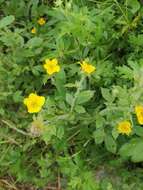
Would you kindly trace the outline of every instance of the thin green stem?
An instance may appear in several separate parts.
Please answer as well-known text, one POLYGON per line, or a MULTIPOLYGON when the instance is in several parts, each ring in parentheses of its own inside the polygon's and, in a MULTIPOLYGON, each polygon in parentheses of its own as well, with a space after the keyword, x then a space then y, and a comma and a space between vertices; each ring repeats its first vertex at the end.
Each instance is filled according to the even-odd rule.
POLYGON ((31 136, 30 133, 27 133, 22 130, 17 128, 8 122, 4 120, 1 121, 8 126, 10 128, 23 135, 27 136, 31 136))
POLYGON ((114 0, 114 2, 115 2, 117 6, 120 10, 123 15, 123 16, 126 21, 128 25, 129 23, 129 21, 127 16, 124 12, 119 3, 117 0, 114 0))
POLYGON ((73 135, 68 138, 68 140, 69 142, 72 138, 73 140, 73 136, 74 137, 80 133, 80 130, 76 131, 73 135))
POLYGON ((77 90, 75 94, 71 105, 71 109, 70 112, 72 112, 74 108, 77 98, 82 88, 82 84, 85 78, 85 77, 83 74, 82 76, 78 86, 77 90))

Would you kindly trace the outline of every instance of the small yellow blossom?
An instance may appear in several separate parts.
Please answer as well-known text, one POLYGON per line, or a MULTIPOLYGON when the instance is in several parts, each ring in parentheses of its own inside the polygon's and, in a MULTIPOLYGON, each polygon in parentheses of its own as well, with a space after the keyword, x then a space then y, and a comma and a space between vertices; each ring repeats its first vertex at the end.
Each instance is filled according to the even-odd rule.
POLYGON ((123 121, 119 123, 117 127, 119 133, 129 135, 132 131, 131 123, 128 121, 123 121))
POLYGON ((32 35, 33 34, 36 34, 36 28, 34 26, 31 30, 32 35))
POLYGON ((135 111, 138 121, 140 125, 143 125, 143 106, 139 105, 135 107, 135 111))
POLYGON ((88 74, 90 74, 96 70, 95 66, 92 65, 87 63, 88 62, 82 61, 81 66, 82 71, 88 74))
POLYGON ((46 22, 45 18, 41 17, 42 18, 39 18, 37 22, 38 22, 38 24, 42 26, 42 24, 43 26, 46 22))
POLYGON ((53 60, 46 59, 45 61, 44 68, 47 72, 50 76, 51 75, 56 72, 59 72, 60 70, 60 66, 58 64, 58 60, 56 59, 51 59, 53 60))
POLYGON ((28 96, 29 97, 24 99, 24 103, 27 107, 29 113, 36 113, 40 111, 45 102, 45 97, 41 96, 38 96, 36 93, 32 93, 28 96))

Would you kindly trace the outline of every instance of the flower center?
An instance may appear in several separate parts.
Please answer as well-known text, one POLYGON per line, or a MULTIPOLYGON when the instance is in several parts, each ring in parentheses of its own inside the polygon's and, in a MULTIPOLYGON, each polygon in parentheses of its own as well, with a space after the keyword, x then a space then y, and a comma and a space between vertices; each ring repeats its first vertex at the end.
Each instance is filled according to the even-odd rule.
POLYGON ((55 66, 51 64, 50 66, 49 64, 49 69, 52 70, 53 70, 55 66))
POLYGON ((123 129, 125 132, 126 132, 130 130, 129 126, 125 125, 124 124, 123 129))
POLYGON ((32 102, 31 103, 31 107, 36 108, 38 105, 39 104, 35 101, 34 101, 32 102))

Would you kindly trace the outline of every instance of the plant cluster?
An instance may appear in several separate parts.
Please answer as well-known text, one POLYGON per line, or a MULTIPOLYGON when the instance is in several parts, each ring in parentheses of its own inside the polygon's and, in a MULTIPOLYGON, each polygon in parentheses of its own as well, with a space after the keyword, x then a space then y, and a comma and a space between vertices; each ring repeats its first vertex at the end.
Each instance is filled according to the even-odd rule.
MULTIPOLYGON (((61 179, 62 188, 68 190, 103 190, 118 189, 117 184, 111 183, 105 180, 101 183, 102 179, 108 176, 101 166, 103 161, 107 164, 108 159, 111 165, 117 168, 129 161, 134 162, 143 162, 143 74, 143 48, 143 28, 143 10, 140 2, 136 0, 116 1, 118 0, 68 0, 70 1, 58 0, 52 2, 44 0, 6 0, 8 1, 0 0, 0 9, 1 13, 0 28, 0 123, 0 149, 1 153, 0 162, 0 176, 14 176, 17 182, 23 182, 33 184, 37 187, 43 187, 47 184, 53 182, 59 175, 61 179)), ((131 182, 131 185, 127 184, 122 186, 119 183, 119 189, 143 189, 143 184, 138 185, 131 182)))

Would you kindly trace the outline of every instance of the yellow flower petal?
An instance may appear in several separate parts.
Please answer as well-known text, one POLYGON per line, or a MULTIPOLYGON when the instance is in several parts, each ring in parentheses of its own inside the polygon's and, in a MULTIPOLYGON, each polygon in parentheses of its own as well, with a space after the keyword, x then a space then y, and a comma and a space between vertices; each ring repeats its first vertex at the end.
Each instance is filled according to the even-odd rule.
POLYGON ((38 108, 38 106, 36 107, 29 106, 28 109, 28 113, 38 113, 41 109, 40 105, 38 108))
POLYGON ((45 62, 47 64, 49 64, 51 62, 50 59, 46 59, 45 62))
POLYGON ((48 63, 45 63, 43 66, 46 71, 48 68, 48 63))
POLYGON ((60 70, 60 66, 58 65, 56 66, 55 67, 55 72, 59 72, 60 70))
POLYGON ((139 105, 135 107, 135 111, 138 121, 139 124, 142 125, 143 125, 143 106, 139 105))
POLYGON ((26 106, 28 102, 28 98, 25 98, 23 102, 26 106))
POLYGON ((52 63, 53 65, 57 65, 58 64, 58 60, 56 59, 52 59, 52 63))
POLYGON ((45 102, 45 97, 41 96, 39 96, 39 102, 37 102, 41 105, 39 106, 43 106, 45 102))
POLYGON ((35 93, 31 93, 28 97, 30 99, 38 97, 37 96, 37 94, 35 93))

